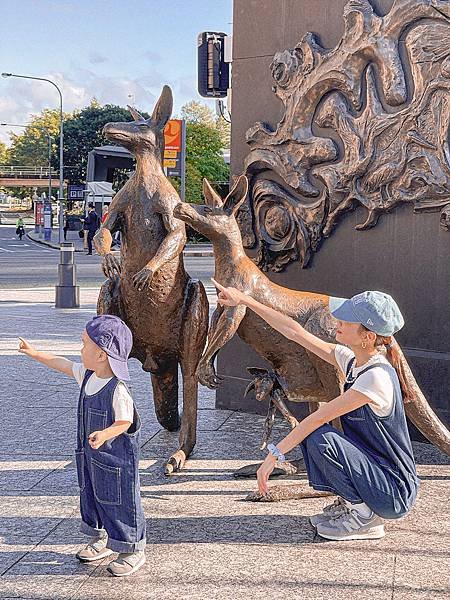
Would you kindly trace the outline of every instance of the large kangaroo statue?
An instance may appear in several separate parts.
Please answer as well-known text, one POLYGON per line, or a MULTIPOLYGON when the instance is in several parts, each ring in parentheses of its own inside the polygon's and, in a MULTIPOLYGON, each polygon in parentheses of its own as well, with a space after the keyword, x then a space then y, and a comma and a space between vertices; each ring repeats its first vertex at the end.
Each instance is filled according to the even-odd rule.
POLYGON ((170 458, 165 466, 165 473, 169 474, 181 468, 195 445, 196 440, 198 385, 195 372, 206 341, 209 311, 207 297, 202 283, 191 279, 184 269, 182 252, 186 241, 185 224, 174 217, 173 209, 180 201, 178 194, 163 173, 162 158, 164 150, 164 128, 172 112, 172 94, 170 88, 165 86, 150 119, 145 119, 136 111, 130 108, 135 122, 109 123, 102 130, 107 139, 127 148, 136 157, 136 171, 113 199, 106 220, 93 240, 98 253, 103 256, 103 270, 108 279, 102 286, 98 302, 98 312, 118 315, 127 323, 133 334, 134 344, 131 356, 139 359, 144 370, 151 373, 155 411, 159 423, 170 432, 180 428, 178 408, 178 364, 183 376, 183 410, 180 435, 180 448, 170 458), (121 232, 121 257, 120 263, 111 252, 112 233, 121 232))
MULTIPOLYGON (((249 294, 260 302, 294 318, 310 332, 329 342, 335 341, 335 321, 328 309, 329 295, 293 290, 278 285, 269 280, 245 253, 239 228, 234 215, 245 199, 248 189, 248 181, 245 176, 241 176, 225 200, 221 199, 205 179, 204 186, 205 206, 179 203, 174 211, 174 215, 211 240, 214 248, 215 262, 215 279, 224 286, 231 286, 249 294)), ((212 388, 217 387, 221 379, 214 370, 214 360, 217 353, 236 333, 253 349, 272 364, 288 400, 299 402, 315 402, 328 401, 338 396, 341 392, 340 378, 335 368, 301 346, 285 338, 245 306, 229 307, 219 306, 213 315, 208 338, 208 344, 197 369, 198 378, 202 384, 212 388)), ((404 405, 407 415, 417 428, 444 453, 450 455, 450 433, 432 410, 422 393, 402 353, 404 371, 416 391, 415 400, 404 405)))

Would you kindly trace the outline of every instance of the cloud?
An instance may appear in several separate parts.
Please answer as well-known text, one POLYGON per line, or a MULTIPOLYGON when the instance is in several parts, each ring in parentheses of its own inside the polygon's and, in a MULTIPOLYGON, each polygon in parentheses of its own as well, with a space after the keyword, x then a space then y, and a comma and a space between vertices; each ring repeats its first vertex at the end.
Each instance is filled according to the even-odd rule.
POLYGON ((92 64, 100 64, 104 63, 108 61, 108 57, 107 57, 96 51, 91 51, 89 55, 89 62, 92 64))
MULTIPOLYGON (((88 69, 73 68, 70 78, 60 73, 38 74, 54 81, 62 90, 64 111, 69 112, 86 107, 94 97, 102 104, 116 104, 124 107, 131 102, 140 110, 150 112, 165 83, 173 88, 175 104, 174 115, 178 112, 183 104, 192 99, 198 99, 195 77, 185 77, 172 79, 153 70, 143 77, 113 76, 101 76, 88 69)), ((0 122, 27 124, 33 114, 38 114, 44 109, 59 108, 59 97, 53 86, 47 83, 13 78, 4 79, 0 78, 0 122)), ((8 128, 0 126, 0 140, 9 145, 8 128)))
MULTIPOLYGON (((70 79, 58 73, 50 73, 43 76, 54 81, 61 89, 63 97, 63 108, 65 112, 71 112, 75 109, 81 109, 87 106, 94 97, 102 104, 116 104, 124 106, 130 102, 129 94, 133 95, 135 105, 149 111, 162 85, 158 77, 144 78, 145 82, 137 78, 100 76, 87 69, 78 69, 70 79)), ((54 87, 47 83, 13 78, 0 79, 0 121, 25 124, 29 121, 32 115, 40 113, 44 108, 59 108, 59 97, 54 87)), ((7 128, 0 127, 0 141, 10 144, 7 128)))
POLYGON ((162 55, 158 53, 150 50, 145 52, 142 55, 143 58, 151 62, 152 63, 160 63, 162 60, 162 55))

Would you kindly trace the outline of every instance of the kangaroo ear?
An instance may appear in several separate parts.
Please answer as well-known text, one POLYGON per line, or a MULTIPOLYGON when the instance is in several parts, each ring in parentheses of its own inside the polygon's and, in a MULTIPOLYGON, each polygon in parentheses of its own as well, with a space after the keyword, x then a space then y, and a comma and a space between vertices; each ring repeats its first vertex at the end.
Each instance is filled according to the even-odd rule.
POLYGON ((155 106, 151 117, 151 121, 161 129, 163 129, 169 120, 172 113, 173 105, 173 98, 171 89, 169 86, 165 85, 159 98, 155 106))
POLYGON ((145 120, 143 116, 135 109, 129 105, 127 105, 127 107, 133 118, 136 122, 145 120))
POLYGON ((224 201, 224 211, 229 215, 235 214, 239 208, 246 198, 248 191, 248 180, 245 175, 241 175, 237 180, 232 189, 224 201))
POLYGON ((209 183, 209 182, 205 177, 203 180, 203 194, 205 198, 207 205, 212 208, 223 208, 223 202, 219 195, 215 191, 209 183))

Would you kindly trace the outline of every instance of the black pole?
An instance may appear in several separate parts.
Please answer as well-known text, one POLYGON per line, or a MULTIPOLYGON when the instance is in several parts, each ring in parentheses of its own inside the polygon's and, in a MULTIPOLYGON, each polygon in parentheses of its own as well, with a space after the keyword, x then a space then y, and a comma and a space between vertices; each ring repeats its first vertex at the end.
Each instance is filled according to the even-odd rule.
POLYGON ((79 286, 76 285, 76 266, 74 263, 74 252, 75 250, 73 242, 62 242, 60 246, 60 263, 58 266, 58 274, 59 282, 56 287, 55 308, 80 308, 79 291, 79 286))

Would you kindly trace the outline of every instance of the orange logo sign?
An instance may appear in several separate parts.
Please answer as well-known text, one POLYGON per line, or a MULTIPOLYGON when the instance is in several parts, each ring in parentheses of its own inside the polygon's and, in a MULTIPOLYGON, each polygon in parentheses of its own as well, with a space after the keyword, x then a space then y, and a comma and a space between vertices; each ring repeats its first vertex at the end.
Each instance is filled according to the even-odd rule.
POLYGON ((165 150, 174 150, 181 153, 182 137, 182 121, 177 119, 173 119, 168 121, 164 131, 165 139, 165 150))

